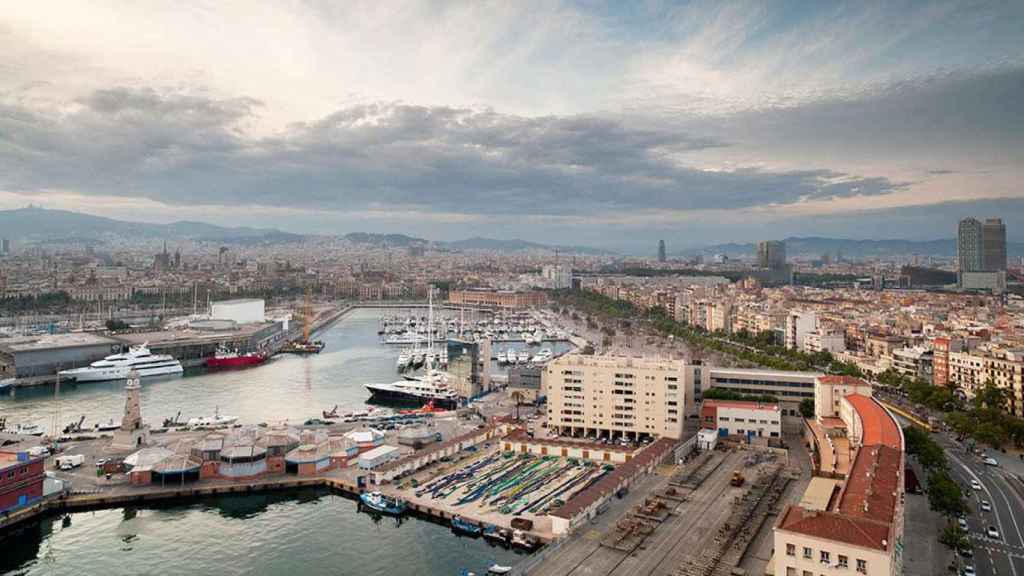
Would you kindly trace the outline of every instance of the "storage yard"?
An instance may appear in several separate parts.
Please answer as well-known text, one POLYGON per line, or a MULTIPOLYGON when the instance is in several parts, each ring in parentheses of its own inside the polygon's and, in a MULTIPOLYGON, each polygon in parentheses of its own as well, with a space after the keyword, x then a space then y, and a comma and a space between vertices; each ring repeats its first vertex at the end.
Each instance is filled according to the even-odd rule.
POLYGON ((454 464, 446 463, 423 471, 398 484, 396 494, 412 503, 439 508, 470 520, 508 528, 514 517, 526 517, 533 521, 534 532, 550 532, 550 521, 547 517, 548 512, 561 506, 574 495, 590 487, 613 469, 611 464, 599 464, 586 460, 553 456, 541 456, 503 451, 496 441, 454 464))
POLYGON ((517 567, 517 574, 580 576, 648 576, 729 575, 742 562, 750 543, 760 530, 770 529, 773 514, 794 473, 775 455, 751 451, 704 452, 681 466, 663 466, 657 476, 645 478, 634 496, 615 501, 599 519, 581 528, 581 535, 555 547, 517 567), (741 470, 742 484, 733 474, 741 470))

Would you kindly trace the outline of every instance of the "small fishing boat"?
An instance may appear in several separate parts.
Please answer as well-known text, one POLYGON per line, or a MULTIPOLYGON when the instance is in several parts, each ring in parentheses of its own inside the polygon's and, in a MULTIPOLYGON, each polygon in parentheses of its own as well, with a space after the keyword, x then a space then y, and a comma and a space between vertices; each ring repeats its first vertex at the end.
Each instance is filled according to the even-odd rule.
POLYGON ((506 566, 495 563, 488 568, 488 574, 501 575, 509 574, 512 570, 512 566, 506 566))
POLYGON ((407 504, 402 500, 395 498, 388 497, 377 491, 360 494, 360 501, 362 505, 375 512, 395 516, 400 516, 407 509, 407 504))
POLYGON ((14 433, 19 435, 42 436, 45 432, 45 428, 39 424, 33 423, 23 423, 16 426, 14 433))
POLYGON ((451 526, 454 532, 476 537, 481 535, 482 529, 479 525, 464 519, 460 516, 454 516, 451 521, 451 526))

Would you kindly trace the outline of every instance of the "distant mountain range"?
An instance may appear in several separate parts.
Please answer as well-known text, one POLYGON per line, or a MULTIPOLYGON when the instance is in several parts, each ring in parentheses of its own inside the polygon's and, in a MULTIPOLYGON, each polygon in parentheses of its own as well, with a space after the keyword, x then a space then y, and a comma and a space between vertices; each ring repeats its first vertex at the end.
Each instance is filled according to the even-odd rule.
MULTIPOLYGON (((834 259, 838 253, 845 257, 853 258, 920 255, 918 256, 953 257, 956 253, 956 239, 945 239, 918 241, 893 239, 885 240, 862 240, 816 237, 791 237, 785 239, 787 256, 817 257, 827 253, 834 259)), ((722 254, 732 257, 756 255, 757 247, 756 243, 725 243, 686 251, 680 254, 684 256, 722 254)), ((1013 257, 1024 255, 1024 243, 1007 242, 1008 256, 1013 257)))
POLYGON ((76 241, 85 242, 99 240, 113 235, 151 239, 173 239, 184 238, 231 243, 281 243, 301 240, 303 236, 274 229, 264 229, 244 227, 223 227, 200 222, 182 221, 169 224, 161 224, 130 222, 69 211, 29 207, 20 209, 0 211, 0 237, 12 239, 17 242, 50 241, 76 241))
MULTIPOLYGON (((0 211, 0 238, 12 239, 17 243, 46 241, 93 242, 114 236, 169 240, 186 239, 234 244, 261 244, 300 242, 307 236, 274 229, 242 227, 225 227, 201 222, 183 221, 166 224, 130 222, 70 211, 29 207, 20 209, 0 211)), ((520 240, 501 240, 476 237, 453 242, 437 242, 401 234, 388 234, 356 232, 342 236, 348 242, 378 246, 403 247, 419 245, 431 245, 448 250, 486 250, 508 252, 543 250, 583 254, 610 254, 611 252, 578 246, 553 246, 520 240)))

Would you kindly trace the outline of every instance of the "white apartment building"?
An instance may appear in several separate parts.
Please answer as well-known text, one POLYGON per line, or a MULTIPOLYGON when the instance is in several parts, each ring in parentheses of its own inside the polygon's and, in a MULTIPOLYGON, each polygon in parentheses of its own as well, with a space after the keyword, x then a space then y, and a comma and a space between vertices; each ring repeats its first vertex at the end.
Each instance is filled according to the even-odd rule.
POLYGON ((635 439, 646 437, 664 437, 680 439, 683 433, 686 365, 680 360, 667 360, 608 355, 594 356, 568 353, 548 363, 542 376, 548 396, 548 428, 563 436, 624 437, 635 439))
POLYGON ((833 332, 817 329, 805 335, 803 343, 803 350, 809 353, 813 353, 825 351, 835 354, 846 351, 845 335, 840 332, 833 332))
POLYGON ((786 349, 803 349, 804 342, 806 335, 817 329, 817 317, 814 311, 791 310, 786 319, 785 340, 786 349))

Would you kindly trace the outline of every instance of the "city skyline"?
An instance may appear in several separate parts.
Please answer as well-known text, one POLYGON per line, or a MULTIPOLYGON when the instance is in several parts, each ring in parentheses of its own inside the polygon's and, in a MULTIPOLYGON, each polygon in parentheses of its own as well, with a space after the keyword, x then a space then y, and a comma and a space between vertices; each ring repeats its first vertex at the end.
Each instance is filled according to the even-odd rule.
POLYGON ((1015 104, 1021 100, 1020 5, 911 4, 900 8, 848 4, 775 10, 759 5, 694 3, 633 8, 549 4, 278 6, 255 11, 231 3, 192 9, 166 4, 138 10, 117 4, 12 7, 1 18, 0 140, 0 162, 14 168, 0 176, 0 209, 35 204, 153 222, 197 220, 224 225, 271 226, 293 232, 397 231, 438 240, 483 236, 578 244, 634 252, 661 239, 678 248, 779 236, 931 239, 969 214, 1000 214, 1010 225, 1010 240, 1024 205, 1019 188, 1023 128, 1015 104), (96 37, 119 37, 117 44, 96 41, 96 37))

